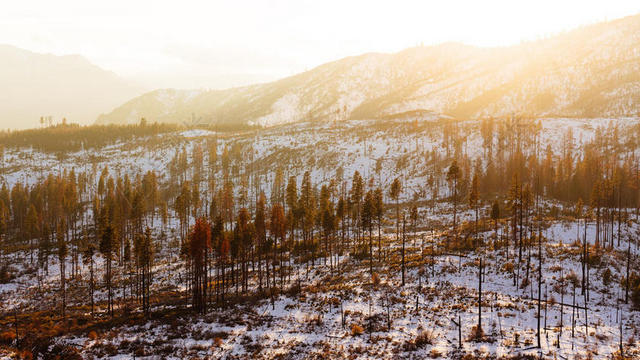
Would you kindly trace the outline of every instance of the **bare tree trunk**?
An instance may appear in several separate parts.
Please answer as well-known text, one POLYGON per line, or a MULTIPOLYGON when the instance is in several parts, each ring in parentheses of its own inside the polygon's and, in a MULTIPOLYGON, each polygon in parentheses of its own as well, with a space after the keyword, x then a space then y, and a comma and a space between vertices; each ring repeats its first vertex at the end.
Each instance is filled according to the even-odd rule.
POLYGON ((405 284, 405 229, 406 221, 404 215, 403 216, 403 225, 402 232, 403 230, 402 239, 402 285, 404 288, 405 284))
POLYGON ((482 274, 483 268, 482 259, 479 259, 478 282, 478 318, 477 333, 476 333, 478 337, 482 334, 482 274))

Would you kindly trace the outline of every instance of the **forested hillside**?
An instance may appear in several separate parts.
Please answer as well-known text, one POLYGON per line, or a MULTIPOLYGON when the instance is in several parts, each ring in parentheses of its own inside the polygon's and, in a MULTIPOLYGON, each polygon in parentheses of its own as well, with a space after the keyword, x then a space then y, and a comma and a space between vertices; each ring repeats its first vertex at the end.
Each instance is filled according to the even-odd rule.
MULTIPOLYGON (((437 117, 428 121, 386 120, 303 123, 265 129, 219 132, 203 129, 174 129, 160 125, 114 128, 113 134, 129 132, 137 135, 81 148, 27 150, 15 137, 2 151, 0 204, 0 353, 6 356, 88 358, 159 356, 169 358, 490 358, 632 358, 640 356, 637 321, 640 304, 639 220, 640 198, 640 123, 634 119, 548 119, 512 117, 469 122, 437 117)), ((79 131, 74 144, 92 135, 79 131)))

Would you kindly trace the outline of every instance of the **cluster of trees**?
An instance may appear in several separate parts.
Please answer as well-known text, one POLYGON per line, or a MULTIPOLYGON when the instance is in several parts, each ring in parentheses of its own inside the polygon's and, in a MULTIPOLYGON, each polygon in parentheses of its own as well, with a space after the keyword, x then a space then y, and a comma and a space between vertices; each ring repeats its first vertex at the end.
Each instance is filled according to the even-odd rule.
POLYGON ((105 167, 97 182, 97 186, 93 186, 94 174, 77 173, 73 170, 57 175, 49 174, 43 181, 27 186, 19 182, 9 189, 5 183, 0 190, 0 238, 4 250, 26 248, 30 256, 30 262, 38 267, 43 273, 48 274, 51 257, 57 255, 60 268, 62 311, 64 315, 66 304, 66 279, 80 279, 81 267, 86 264, 90 267, 91 277, 89 286, 93 305, 94 278, 93 273, 96 249, 102 254, 105 260, 106 281, 109 297, 108 309, 112 312, 112 260, 116 259, 124 275, 134 263, 136 267, 135 285, 137 298, 148 308, 151 273, 151 251, 153 247, 150 228, 155 218, 159 195, 156 175, 152 172, 139 176, 132 182, 127 175, 114 179, 105 167), (69 262, 71 266, 70 272, 66 267, 69 262))
POLYGON ((147 123, 144 119, 139 124, 131 125, 91 125, 81 126, 77 124, 71 124, 63 123, 43 128, 9 131, 11 130, 0 131, 0 143, 8 147, 25 148, 33 148, 45 152, 69 152, 84 149, 99 148, 120 141, 126 141, 138 137, 148 136, 175 131, 179 129, 179 125, 164 123, 147 123))
MULTIPOLYGON (((301 272, 307 272, 316 265, 317 260, 320 256, 331 271, 337 270, 340 256, 350 248, 352 253, 369 259, 372 274, 374 261, 373 246, 373 227, 378 226, 378 260, 382 255, 380 228, 382 223, 385 208, 382 189, 378 188, 366 190, 363 179, 358 172, 353 175, 351 190, 347 192, 347 182, 343 182, 339 190, 337 178, 318 188, 312 181, 310 172, 305 172, 299 185, 297 176, 290 176, 285 187, 281 170, 276 174, 271 201, 269 207, 264 192, 260 192, 254 206, 248 208, 241 203, 235 212, 234 197, 229 193, 231 177, 223 164, 223 177, 225 185, 218 191, 212 191, 208 212, 184 211, 194 206, 194 196, 190 186, 183 185, 176 200, 180 205, 176 212, 181 222, 190 223, 189 217, 196 222, 186 237, 182 253, 186 256, 188 287, 190 287, 194 308, 204 312, 208 302, 225 302, 225 295, 234 287, 236 295, 250 291, 250 284, 254 283, 258 292, 280 290, 290 282, 294 273, 299 285, 303 281, 301 272)), ((400 190, 397 184, 394 196, 398 198, 400 190)))

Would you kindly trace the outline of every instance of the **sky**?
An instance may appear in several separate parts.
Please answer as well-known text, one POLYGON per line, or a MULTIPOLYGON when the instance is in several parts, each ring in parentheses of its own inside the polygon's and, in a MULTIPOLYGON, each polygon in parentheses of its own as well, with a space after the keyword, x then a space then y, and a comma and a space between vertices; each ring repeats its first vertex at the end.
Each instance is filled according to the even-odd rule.
POLYGON ((430 0, 414 1, 392 0, 263 0, 197 1, 193 0, 151 1, 113 0, 106 1, 76 0, 36 1, 24 0, 3 3, 0 15, 0 42, 35 51, 59 55, 81 54, 95 64, 148 87, 215 88, 267 80, 288 76, 343 57, 368 52, 393 52, 417 45, 432 45, 452 41, 481 46, 503 46, 546 37, 584 25, 640 13, 640 1, 564 0, 511 1, 505 0, 430 0))

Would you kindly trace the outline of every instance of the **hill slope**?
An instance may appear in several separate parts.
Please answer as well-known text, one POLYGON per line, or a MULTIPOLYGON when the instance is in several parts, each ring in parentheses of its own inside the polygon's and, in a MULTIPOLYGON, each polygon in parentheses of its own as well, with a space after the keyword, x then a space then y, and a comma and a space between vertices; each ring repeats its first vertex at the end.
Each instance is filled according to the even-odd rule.
POLYGON ((141 115, 153 120, 175 122, 195 116, 209 122, 246 123, 266 126, 308 120, 331 120, 343 118, 378 118, 398 114, 428 111, 463 118, 474 118, 488 115, 502 116, 514 113, 542 116, 583 117, 609 117, 636 116, 640 103, 640 14, 622 19, 581 28, 547 39, 503 48, 481 48, 451 43, 436 46, 411 48, 395 54, 370 53, 325 64, 307 72, 269 83, 225 90, 197 93, 168 90, 149 93, 133 100, 99 119, 103 123, 123 123, 137 121, 141 115))
POLYGON ((58 56, 47 54, 40 54, 7 45, 0 45, 0 108, 0 128, 25 128, 37 126, 41 116, 53 116, 58 122, 63 116, 72 122, 87 123, 94 122, 98 115, 108 111, 124 101, 140 94, 141 90, 131 85, 113 73, 97 67, 79 55, 58 56))

